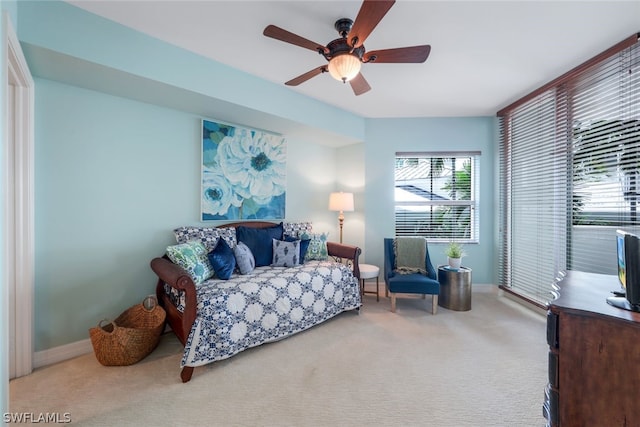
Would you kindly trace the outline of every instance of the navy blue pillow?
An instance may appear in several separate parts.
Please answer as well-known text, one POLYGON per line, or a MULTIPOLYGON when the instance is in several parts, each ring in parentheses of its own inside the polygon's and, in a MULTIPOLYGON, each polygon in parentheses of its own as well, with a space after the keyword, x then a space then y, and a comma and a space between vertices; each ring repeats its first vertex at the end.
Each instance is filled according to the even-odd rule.
POLYGON ((208 258, 214 270, 217 277, 224 280, 228 280, 231 276, 236 266, 236 260, 232 249, 231 249, 223 238, 219 238, 215 248, 208 254, 208 258))
POLYGON ((272 262, 273 254, 272 239, 282 240, 283 234, 283 222, 273 227, 263 228, 255 228, 240 226, 236 227, 236 235, 237 241, 245 243, 249 247, 254 257, 256 267, 263 266, 269 266, 272 262))
POLYGON ((298 240, 300 240, 300 264, 304 264, 305 260, 305 256, 307 252, 308 246, 309 248, 310 239, 301 239, 288 235, 284 235, 284 240, 288 242, 292 242, 298 240))

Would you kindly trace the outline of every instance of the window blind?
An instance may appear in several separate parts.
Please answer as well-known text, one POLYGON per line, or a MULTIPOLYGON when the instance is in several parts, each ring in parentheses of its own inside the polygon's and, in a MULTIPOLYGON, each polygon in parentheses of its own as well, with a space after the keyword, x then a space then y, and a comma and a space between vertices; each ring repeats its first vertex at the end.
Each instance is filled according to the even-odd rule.
POLYGON ((568 269, 615 274, 616 264, 615 229, 637 230, 639 225, 637 207, 640 184, 640 70, 638 34, 624 41, 499 112, 500 128, 500 228, 501 248, 499 278, 501 286, 542 306, 553 298, 556 283, 568 269))
POLYGON ((423 236, 435 241, 478 242, 479 228, 478 213, 479 191, 478 180, 480 164, 480 152, 404 152, 395 154, 395 236, 423 236))
POLYGON ((555 118, 566 110, 566 106, 557 90, 549 90, 517 109, 512 111, 501 127, 502 139, 518 143, 501 146, 501 163, 511 171, 503 176, 510 191, 501 191, 501 209, 509 208, 509 217, 504 216, 502 228, 507 252, 503 253, 501 270, 504 276, 501 282, 528 299, 539 302, 551 300, 552 284, 556 282, 563 267, 562 248, 558 243, 566 232, 566 208, 567 180, 566 172, 567 156, 565 130, 557 125, 555 118))
POLYGON ((615 230, 622 229, 633 232, 638 230, 638 213, 640 166, 640 47, 636 45, 616 54, 577 78, 570 90, 572 105, 571 137, 572 141, 572 208, 571 239, 568 243, 567 269, 599 273, 616 274, 616 261, 615 230))

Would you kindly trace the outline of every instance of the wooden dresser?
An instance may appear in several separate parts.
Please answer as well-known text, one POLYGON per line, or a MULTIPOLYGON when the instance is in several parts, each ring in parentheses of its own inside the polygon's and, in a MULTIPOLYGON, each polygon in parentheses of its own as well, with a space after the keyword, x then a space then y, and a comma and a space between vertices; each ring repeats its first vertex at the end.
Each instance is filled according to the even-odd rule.
POLYGON ((640 314, 613 307, 605 301, 612 291, 620 288, 617 276, 604 275, 571 271, 559 285, 559 297, 549 305, 547 321, 547 341, 549 345, 549 383, 546 389, 543 410, 548 426, 579 427, 598 426, 640 426, 640 314))

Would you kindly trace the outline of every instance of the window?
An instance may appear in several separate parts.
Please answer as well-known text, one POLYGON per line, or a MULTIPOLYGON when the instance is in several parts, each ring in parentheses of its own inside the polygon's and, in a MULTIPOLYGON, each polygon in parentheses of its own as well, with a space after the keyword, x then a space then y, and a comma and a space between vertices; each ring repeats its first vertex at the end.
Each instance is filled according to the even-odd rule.
POLYGON ((627 39, 499 112, 501 140, 500 145, 500 203, 501 231, 500 285, 542 306, 554 297, 554 286, 567 270, 573 270, 616 275, 616 257, 615 234, 617 228, 638 233, 640 225, 637 209, 640 195, 640 45, 636 34, 627 39))
POLYGON ((445 241, 478 242, 478 198, 479 152, 440 153, 436 152, 428 153, 396 153, 395 164, 395 236, 424 236, 433 241, 445 241))

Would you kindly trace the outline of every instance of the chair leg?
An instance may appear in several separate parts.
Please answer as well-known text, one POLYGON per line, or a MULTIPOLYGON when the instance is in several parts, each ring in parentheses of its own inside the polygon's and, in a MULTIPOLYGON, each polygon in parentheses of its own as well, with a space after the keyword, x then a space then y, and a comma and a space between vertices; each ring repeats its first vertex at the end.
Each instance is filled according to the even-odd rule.
POLYGON ((378 303, 379 301, 379 279, 380 278, 376 277, 376 299, 378 303))
POLYGON ((395 293, 391 293, 391 311, 394 312, 396 311, 396 295, 395 293))
POLYGON ((437 311, 438 301, 439 294, 433 294, 432 297, 432 314, 435 315, 437 311))

